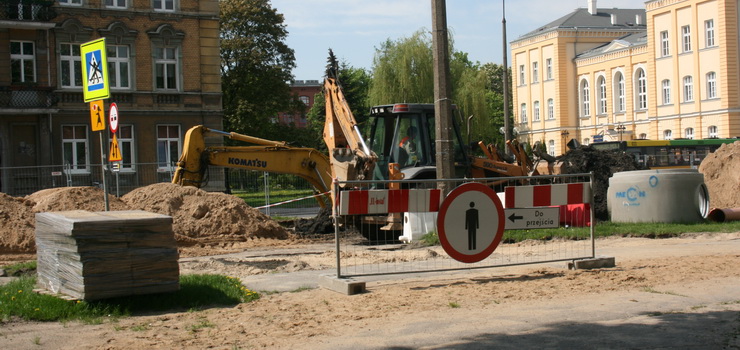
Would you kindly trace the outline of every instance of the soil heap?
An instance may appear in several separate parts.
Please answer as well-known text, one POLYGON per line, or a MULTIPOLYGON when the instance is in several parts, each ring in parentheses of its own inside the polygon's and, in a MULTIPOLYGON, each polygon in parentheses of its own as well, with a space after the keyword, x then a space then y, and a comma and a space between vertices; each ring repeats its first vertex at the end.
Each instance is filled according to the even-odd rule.
POLYGON ((721 146, 714 152, 707 156, 701 163, 698 170, 703 174, 705 183, 709 191, 710 203, 710 207, 723 209, 730 208, 740 208, 740 140, 730 144, 725 144, 721 146))
MULTIPOLYGON (((160 183, 136 189, 120 199, 110 194, 108 197, 111 210, 143 210, 173 216, 173 230, 179 246, 200 245, 221 245, 231 242, 244 242, 256 238, 287 239, 290 235, 286 229, 258 210, 249 206, 237 197, 219 193, 211 193, 191 187, 185 187, 167 183, 160 183)), ((23 198, 13 197, 0 192, 0 254, 21 253, 35 253, 35 213, 43 212, 77 210, 104 211, 103 190, 96 187, 65 187, 41 190, 23 198)))
POLYGON ((632 156, 622 152, 597 150, 589 147, 582 147, 571 150, 556 159, 563 162, 562 169, 562 173, 566 174, 585 173, 593 171, 594 175, 594 180, 593 189, 594 199, 593 208, 596 219, 603 221, 609 220, 609 215, 607 205, 607 193, 609 182, 609 178, 615 173, 624 171, 641 170, 645 170, 632 156))

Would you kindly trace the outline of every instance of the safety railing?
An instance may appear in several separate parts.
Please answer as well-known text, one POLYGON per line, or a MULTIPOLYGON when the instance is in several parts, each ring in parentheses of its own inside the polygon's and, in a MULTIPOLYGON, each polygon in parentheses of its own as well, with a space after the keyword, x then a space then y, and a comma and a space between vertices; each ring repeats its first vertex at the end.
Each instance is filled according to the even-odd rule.
POLYGON ((592 174, 477 179, 376 181, 348 181, 335 184, 338 202, 335 208, 336 274, 338 278, 378 275, 446 271, 485 268, 575 260, 595 257, 592 174), (454 189, 446 196, 436 189, 439 184, 454 189))

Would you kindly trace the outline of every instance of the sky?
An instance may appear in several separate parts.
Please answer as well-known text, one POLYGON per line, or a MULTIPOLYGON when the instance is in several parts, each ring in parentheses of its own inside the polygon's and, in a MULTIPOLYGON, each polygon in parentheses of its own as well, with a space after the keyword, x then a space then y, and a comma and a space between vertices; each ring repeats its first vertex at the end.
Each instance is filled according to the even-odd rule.
MULTIPOLYGON (((338 59, 356 68, 371 68, 375 49, 388 39, 393 41, 410 36, 420 29, 431 30, 432 24, 431 9, 432 0, 271 0, 272 6, 285 17, 285 24, 288 31, 287 45, 295 51, 297 68, 292 71, 296 80, 323 80, 329 48, 333 50, 338 59)), ((502 64, 503 60, 502 15, 502 0, 447 0, 447 25, 453 36, 455 50, 468 53, 468 58, 473 62, 502 64)), ((577 8, 587 8, 588 0, 508 0, 506 6, 507 42, 511 41, 541 26, 568 14, 577 8)), ((597 8, 644 8, 644 0, 597 0, 597 8)))

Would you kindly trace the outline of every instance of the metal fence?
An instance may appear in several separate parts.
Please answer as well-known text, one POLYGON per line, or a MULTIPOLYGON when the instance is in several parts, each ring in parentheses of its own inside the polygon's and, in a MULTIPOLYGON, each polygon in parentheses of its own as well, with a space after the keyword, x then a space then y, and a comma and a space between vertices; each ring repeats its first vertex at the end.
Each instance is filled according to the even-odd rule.
MULTIPOLYGON (((338 278, 375 275, 398 274, 485 268, 575 260, 595 257, 594 232, 594 223, 592 207, 593 195, 590 189, 593 182, 591 174, 575 174, 571 175, 474 179, 411 181, 404 180, 404 188, 436 188, 438 183, 446 182, 449 188, 470 182, 481 183, 493 188, 503 205, 515 203, 504 193, 506 188, 531 189, 532 185, 555 188, 547 185, 574 184, 585 188, 582 204, 542 206, 533 205, 527 208, 506 208, 505 221, 528 219, 516 213, 518 209, 531 212, 557 212, 554 225, 544 225, 561 232, 563 238, 550 237, 546 234, 540 234, 538 218, 530 218, 533 228, 521 229, 506 229, 496 249, 484 259, 471 263, 465 263, 451 258, 444 246, 420 244, 423 240, 441 238, 437 224, 438 212, 409 212, 397 214, 351 215, 336 216, 336 262, 338 278), (389 221, 396 221, 396 231, 390 230, 389 221), (533 237, 528 240, 521 237, 533 237)), ((338 184, 347 188, 340 191, 388 189, 395 181, 385 181, 367 182, 353 181, 338 184)), ((337 206, 348 205, 343 200, 350 197, 343 197, 337 206)), ((482 211, 481 216, 497 214, 482 211)))
MULTIPOLYGON (((249 204, 272 216, 315 216, 320 208, 317 201, 311 196, 313 190, 309 182, 297 176, 239 169, 228 169, 228 181, 223 167, 211 167, 208 173, 209 183, 202 189, 219 193, 225 191, 228 185, 232 192, 253 194, 254 200, 249 201, 249 204)), ((84 169, 74 169, 69 165, 21 167, 0 167, 0 192, 16 197, 25 196, 44 189, 77 186, 94 186, 103 188, 103 178, 102 165, 87 165, 84 169)), ((170 182, 174 171, 174 166, 163 166, 157 163, 137 163, 133 164, 122 164, 117 171, 106 165, 105 180, 109 193, 120 197, 137 188, 157 183, 170 182)))

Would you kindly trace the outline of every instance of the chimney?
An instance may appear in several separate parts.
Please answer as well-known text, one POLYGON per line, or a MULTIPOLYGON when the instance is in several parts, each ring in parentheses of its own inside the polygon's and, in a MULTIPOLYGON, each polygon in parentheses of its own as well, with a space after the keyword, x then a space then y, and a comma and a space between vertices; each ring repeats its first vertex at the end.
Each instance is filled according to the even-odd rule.
POLYGON ((588 0, 588 10, 589 14, 594 15, 598 14, 596 0, 588 0))
POLYGON ((640 14, 636 14, 635 19, 635 24, 638 25, 642 25, 642 18, 640 14))
POLYGON ((611 15, 611 24, 613 25, 617 25, 617 15, 613 13, 611 15))

